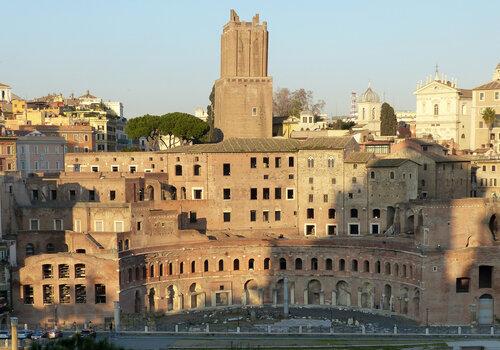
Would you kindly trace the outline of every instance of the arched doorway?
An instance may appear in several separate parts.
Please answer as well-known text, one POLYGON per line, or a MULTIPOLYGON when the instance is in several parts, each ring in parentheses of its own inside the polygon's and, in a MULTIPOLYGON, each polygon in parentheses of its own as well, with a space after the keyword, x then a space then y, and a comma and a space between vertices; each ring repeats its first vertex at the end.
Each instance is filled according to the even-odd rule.
POLYGON ((400 292, 401 303, 400 308, 400 313, 405 314, 405 315, 408 314, 408 308, 409 296, 409 292, 408 288, 404 287, 403 287, 400 292))
POLYGON ((134 304, 134 312, 136 313, 140 313, 142 310, 142 302, 141 298, 140 293, 139 291, 135 291, 134 304))
POLYGON ((167 311, 170 311, 174 310, 175 304, 175 300, 177 296, 176 288, 173 285, 169 285, 166 290, 167 307, 167 311))
POLYGON ((153 197, 155 196, 154 191, 154 187, 150 185, 146 188, 146 200, 153 201, 154 201, 155 198, 153 197))
POLYGON ((491 294, 484 294, 479 297, 478 321, 479 324, 483 324, 484 325, 493 323, 493 314, 494 300, 491 294))
POLYGON ((365 282, 361 288, 360 292, 360 307, 363 308, 373 308, 374 300, 374 288, 369 282, 365 282))
POLYGON ((320 305, 321 303, 321 285, 320 281, 314 279, 314 280, 309 281, 308 285, 307 286, 307 304, 312 305, 320 305))
POLYGON ((148 295, 149 309, 150 312, 154 312, 155 310, 155 292, 154 288, 150 288, 148 295))
POLYGON ((350 306, 351 304, 351 299, 350 288, 348 283, 344 281, 339 281, 336 285, 336 305, 343 306, 350 306))
POLYGON ((194 309, 195 308, 204 307, 204 295, 201 291, 201 287, 197 284, 193 282, 190 286, 189 290, 190 294, 190 307, 194 309))
POLYGON ((255 280, 250 280, 245 283, 244 287, 245 295, 245 299, 246 305, 258 305, 260 304, 260 300, 258 286, 255 280))
POLYGON ((392 293, 392 288, 390 285, 386 284, 384 287, 383 302, 383 309, 392 311, 391 303, 392 293))
POLYGON ((387 209, 386 225, 386 229, 388 229, 394 224, 395 212, 395 208, 391 206, 388 206, 387 209))
POLYGON ((413 314, 416 320, 417 319, 418 321, 420 314, 420 292, 417 290, 414 291, 413 304, 413 314))

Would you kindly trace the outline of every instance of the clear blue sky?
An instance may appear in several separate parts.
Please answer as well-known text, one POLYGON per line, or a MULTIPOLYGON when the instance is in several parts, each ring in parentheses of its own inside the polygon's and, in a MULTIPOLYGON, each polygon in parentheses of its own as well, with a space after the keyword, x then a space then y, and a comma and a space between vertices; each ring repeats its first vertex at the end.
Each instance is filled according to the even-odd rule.
POLYGON ((316 97, 326 100, 326 113, 348 113, 350 91, 363 92, 368 83, 398 109, 413 109, 415 104, 413 93, 417 81, 432 73, 436 62, 447 77, 457 77, 461 87, 470 88, 490 80, 493 69, 500 60, 499 2, 489 0, 455 1, 385 1, 363 0, 352 1, 274 0, 232 1, 153 0, 19 1, 0 0, 0 82, 11 84, 16 94, 30 98, 54 92, 82 94, 86 89, 106 99, 119 100, 124 103, 126 116, 174 111, 192 112, 196 106, 206 106, 213 81, 219 76, 219 43, 221 28, 228 19, 230 8, 235 8, 242 20, 250 20, 254 13, 259 12, 262 20, 267 21, 270 34, 270 58, 269 71, 274 79, 274 87, 304 88, 313 90, 316 97))

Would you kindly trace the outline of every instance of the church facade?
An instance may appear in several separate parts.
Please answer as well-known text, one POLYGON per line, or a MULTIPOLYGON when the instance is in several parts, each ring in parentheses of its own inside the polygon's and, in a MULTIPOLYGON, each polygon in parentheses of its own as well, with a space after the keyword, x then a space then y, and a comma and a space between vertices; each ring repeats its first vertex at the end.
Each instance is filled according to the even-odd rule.
POLYGON ((456 81, 448 81, 444 75, 440 76, 437 70, 434 79, 427 78, 426 84, 418 83, 417 89, 414 93, 416 97, 416 137, 427 137, 430 135, 434 140, 441 141, 453 141, 459 143, 461 149, 470 149, 471 145, 470 137, 472 92, 471 90, 459 88, 456 81))
POLYGON ((360 100, 357 105, 358 109, 358 123, 364 124, 369 131, 373 134, 380 136, 380 125, 381 109, 382 103, 378 94, 369 86, 366 91, 362 95, 360 100))

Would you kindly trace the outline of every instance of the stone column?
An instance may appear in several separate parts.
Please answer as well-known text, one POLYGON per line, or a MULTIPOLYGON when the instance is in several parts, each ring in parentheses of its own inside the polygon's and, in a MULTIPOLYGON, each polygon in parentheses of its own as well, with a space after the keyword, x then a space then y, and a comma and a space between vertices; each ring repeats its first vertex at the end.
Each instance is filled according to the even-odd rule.
POLYGON ((290 286, 290 304, 292 305, 296 303, 295 300, 295 285, 293 282, 290 286))
POLYGON ((370 308, 373 309, 374 309, 374 299, 375 297, 373 291, 370 295, 370 308))
POLYGON ((382 294, 381 297, 381 307, 380 307, 383 311, 385 308, 385 294, 382 294))
POLYGON ((362 306, 362 297, 361 299, 362 292, 358 290, 357 295, 357 300, 358 298, 357 303, 359 308, 363 307, 362 306))
POLYGON ((337 305, 337 301, 336 298, 337 294, 335 290, 333 290, 332 293, 332 299, 331 304, 332 306, 336 306, 337 305))
POLYGON ((277 304, 277 294, 278 294, 276 289, 274 289, 272 290, 273 302, 273 306, 276 306, 277 304))
POLYGON ((322 289, 320 292, 320 305, 324 305, 325 303, 324 291, 322 289))
POLYGON ((304 305, 308 305, 309 302, 308 297, 308 289, 304 289, 303 296, 303 303, 304 305))
POLYGON ((284 317, 288 317, 289 311, 289 301, 288 282, 288 278, 286 277, 284 277, 283 290, 284 288, 284 300, 283 309, 284 317))
POLYGON ((232 290, 229 290, 228 293, 228 305, 231 306, 233 302, 232 300, 233 298, 232 290))
POLYGON ((115 332, 119 332, 120 330, 120 306, 119 301, 114 301, 114 320, 115 328, 114 326, 115 332))
POLYGON ((389 310, 392 312, 394 309, 394 296, 391 296, 389 300, 389 310))
POLYGON ((16 317, 12 317, 10 318, 11 326, 11 350, 18 350, 18 333, 17 335, 18 318, 16 317))

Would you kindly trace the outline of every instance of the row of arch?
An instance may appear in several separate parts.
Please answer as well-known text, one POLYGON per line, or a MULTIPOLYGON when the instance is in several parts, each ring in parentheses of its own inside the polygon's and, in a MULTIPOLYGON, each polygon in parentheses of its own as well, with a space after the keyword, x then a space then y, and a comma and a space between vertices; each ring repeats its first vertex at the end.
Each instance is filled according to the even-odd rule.
POLYGON ((241 294, 233 300, 233 290, 206 290, 198 283, 192 283, 184 290, 175 284, 147 288, 145 296, 137 289, 134 293, 134 312, 166 310, 164 311, 174 311, 210 307, 236 305, 260 305, 271 304, 277 306, 283 304, 285 299, 285 291, 289 290, 287 300, 290 305, 328 305, 336 307, 349 307, 370 310, 384 310, 391 313, 398 313, 418 319, 420 310, 420 292, 418 288, 405 285, 395 286, 389 283, 376 284, 370 281, 364 281, 354 288, 348 280, 340 279, 326 289, 320 279, 315 278, 304 281, 300 285, 305 289, 299 290, 295 281, 289 281, 282 278, 268 286, 260 286, 255 279, 250 279, 244 282, 241 294), (220 298, 221 292, 225 295, 226 299, 220 298))
MULTIPOLYGON (((239 271, 245 268, 247 271, 262 270, 271 270, 272 267, 271 258, 267 257, 258 262, 254 258, 250 258, 243 261, 238 258, 234 258, 228 267, 226 259, 220 259, 216 260, 216 266, 211 268, 209 259, 205 259, 199 268, 197 261, 193 260, 188 265, 182 261, 177 263, 171 262, 157 262, 135 266, 131 266, 122 272, 122 282, 132 283, 134 281, 139 281, 170 276, 186 274, 233 271, 239 271)), ((343 258, 338 259, 335 263, 333 258, 319 259, 315 257, 304 259, 298 257, 292 260, 292 267, 284 256, 277 260, 277 262, 275 270, 284 271, 290 270, 301 271, 329 271, 370 273, 381 274, 398 278, 412 279, 416 278, 414 266, 410 264, 403 264, 377 261, 373 262, 367 259, 359 260, 355 258, 347 260, 343 258)))

